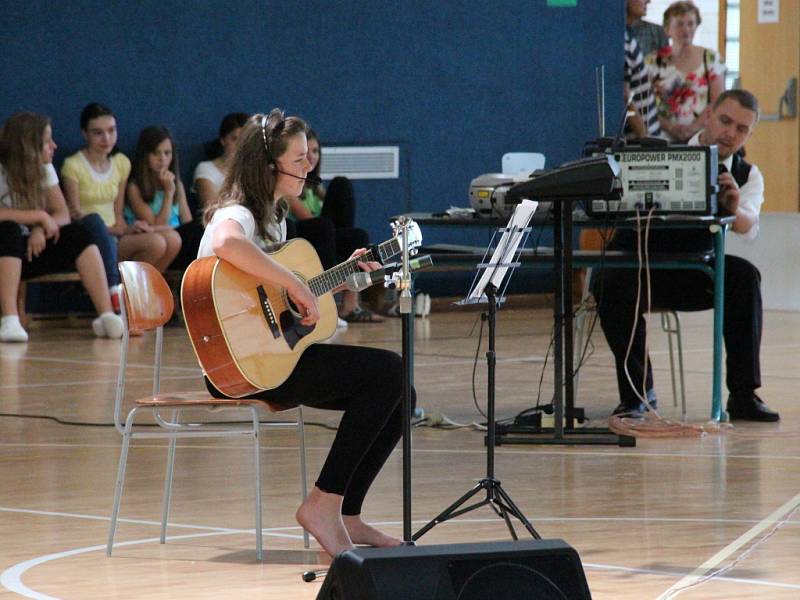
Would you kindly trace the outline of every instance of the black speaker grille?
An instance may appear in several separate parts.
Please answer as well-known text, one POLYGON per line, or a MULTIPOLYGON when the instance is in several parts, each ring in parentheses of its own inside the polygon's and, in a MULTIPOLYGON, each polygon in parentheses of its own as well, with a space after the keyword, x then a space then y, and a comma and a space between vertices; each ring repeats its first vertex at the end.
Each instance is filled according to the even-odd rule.
POLYGON ((521 598, 541 600, 570 600, 553 581, 536 569, 519 561, 487 564, 475 561, 463 560, 448 563, 455 600, 517 600, 521 598))

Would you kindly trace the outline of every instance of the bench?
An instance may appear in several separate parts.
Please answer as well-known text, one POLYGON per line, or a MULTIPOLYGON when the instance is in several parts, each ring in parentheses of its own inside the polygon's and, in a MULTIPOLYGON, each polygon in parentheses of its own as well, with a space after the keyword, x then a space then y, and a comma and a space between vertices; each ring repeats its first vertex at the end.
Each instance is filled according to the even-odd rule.
MULTIPOLYGON (((27 285, 32 284, 81 283, 79 272, 73 271, 71 272, 57 273, 47 274, 31 278, 20 283, 17 302, 19 318, 23 327, 27 327, 30 321, 36 318, 52 316, 60 313, 42 312, 28 313, 26 308, 27 294, 27 285)), ((177 313, 180 314, 180 287, 183 275, 183 271, 173 270, 162 273, 171 289, 176 300, 175 304, 177 313)))

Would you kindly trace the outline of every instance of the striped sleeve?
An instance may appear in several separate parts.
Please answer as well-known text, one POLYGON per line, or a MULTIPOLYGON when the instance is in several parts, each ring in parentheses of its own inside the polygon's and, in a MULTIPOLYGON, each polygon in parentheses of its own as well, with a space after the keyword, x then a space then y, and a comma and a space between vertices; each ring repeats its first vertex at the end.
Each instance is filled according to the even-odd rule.
POLYGON ((635 37, 626 28, 625 35, 625 81, 628 85, 634 106, 641 116, 646 125, 648 134, 652 136, 657 136, 661 133, 656 106, 655 97, 652 91, 648 74, 643 57, 635 37))

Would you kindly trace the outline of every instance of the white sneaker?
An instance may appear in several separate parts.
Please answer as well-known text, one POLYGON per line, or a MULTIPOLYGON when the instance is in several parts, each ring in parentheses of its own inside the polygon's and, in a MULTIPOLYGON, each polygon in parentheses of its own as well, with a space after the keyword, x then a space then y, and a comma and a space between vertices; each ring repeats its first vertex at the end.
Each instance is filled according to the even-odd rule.
POLYGON ((92 329, 97 337, 105 337, 113 339, 118 339, 122 337, 124 330, 123 322, 120 316, 111 312, 107 312, 93 320, 92 325, 92 329))
POLYGON ((20 323, 18 315, 8 315, 2 317, 0 328, 0 342, 22 343, 27 342, 29 338, 27 333, 20 323))
POLYGON ((348 328, 348 322, 341 318, 342 317, 337 317, 337 329, 340 330, 344 330, 348 328))
POLYGON ((422 317, 426 317, 429 315, 431 306, 431 300, 429 295, 422 293, 417 293, 415 300, 415 312, 416 316, 422 317))

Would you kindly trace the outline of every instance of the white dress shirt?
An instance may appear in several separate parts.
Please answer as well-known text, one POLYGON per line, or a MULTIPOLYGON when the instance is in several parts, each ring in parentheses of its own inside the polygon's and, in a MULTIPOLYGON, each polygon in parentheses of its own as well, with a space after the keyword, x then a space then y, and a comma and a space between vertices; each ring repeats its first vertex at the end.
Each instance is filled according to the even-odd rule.
MULTIPOLYGON (((747 232, 739 233, 744 239, 752 241, 757 238, 759 230, 759 216, 762 205, 764 201, 764 181, 763 176, 756 165, 751 165, 751 169, 747 181, 739 189, 739 209, 747 213, 754 218, 754 224, 747 232)), ((699 140, 702 130, 689 139, 688 145, 701 145, 699 140)), ((721 162, 730 172, 732 166, 733 156, 730 156, 721 162)))

